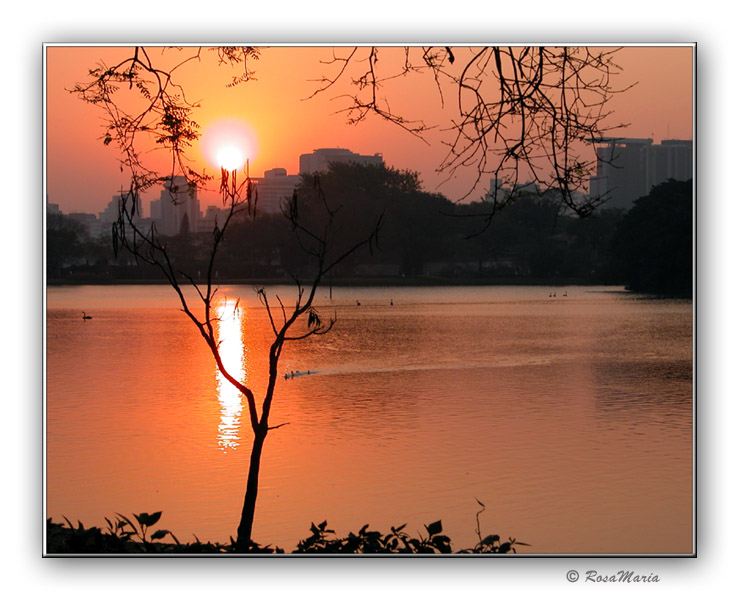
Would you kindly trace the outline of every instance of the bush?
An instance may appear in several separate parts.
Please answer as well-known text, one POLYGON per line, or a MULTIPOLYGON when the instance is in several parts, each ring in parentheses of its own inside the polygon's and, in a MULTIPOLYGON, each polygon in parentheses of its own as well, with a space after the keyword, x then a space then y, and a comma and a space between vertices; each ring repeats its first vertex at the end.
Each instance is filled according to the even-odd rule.
POLYGON ((654 187, 647 196, 638 199, 619 225, 613 239, 611 248, 613 277, 625 283, 629 290, 676 297, 691 297, 693 282, 693 198, 692 181, 679 182, 674 180, 669 180, 654 187))
MULTIPOLYGON (((236 553, 236 543, 232 538, 229 544, 202 542, 195 536, 195 542, 182 544, 168 529, 157 529, 152 533, 148 530, 159 521, 162 512, 133 514, 135 521, 119 514, 115 520, 105 518, 109 528, 105 531, 97 527, 87 528, 79 521, 76 527, 65 517, 66 525, 47 520, 47 555, 69 554, 223 554, 236 553)), ((474 547, 453 552, 451 539, 443 533, 441 520, 425 526, 426 534, 416 538, 404 531, 405 525, 391 528, 391 533, 384 534, 369 529, 369 525, 364 525, 356 534, 351 532, 345 537, 338 537, 333 530, 327 528, 327 521, 316 525, 312 523, 310 527, 311 535, 298 543, 292 554, 493 554, 516 553, 516 546, 529 546, 512 538, 502 543, 498 535, 490 535, 481 539, 474 547)), ((285 554, 284 548, 261 546, 255 543, 247 552, 255 554, 285 554)))

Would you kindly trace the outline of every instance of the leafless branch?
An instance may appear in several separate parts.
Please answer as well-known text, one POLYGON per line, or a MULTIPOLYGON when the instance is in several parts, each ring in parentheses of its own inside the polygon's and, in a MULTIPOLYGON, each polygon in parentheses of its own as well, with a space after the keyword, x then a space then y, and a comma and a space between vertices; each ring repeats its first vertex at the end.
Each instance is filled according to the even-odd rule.
POLYGON ((612 82, 612 75, 620 70, 614 60, 618 48, 592 49, 587 47, 487 46, 479 48, 404 48, 404 63, 394 71, 379 71, 381 48, 352 48, 347 58, 336 57, 327 63, 328 67, 340 65, 338 72, 323 79, 331 84, 317 89, 314 95, 336 85, 342 78, 347 79, 355 91, 339 96, 348 103, 340 112, 346 112, 349 123, 357 123, 374 114, 421 137, 429 126, 392 111, 382 91, 384 82, 413 73, 430 73, 436 84, 443 108, 445 92, 455 89, 456 109, 450 124, 442 129, 449 137, 445 143, 448 150, 438 169, 450 179, 462 171, 474 173, 468 191, 459 201, 468 196, 488 177, 502 185, 494 185, 488 198, 492 202, 491 214, 518 198, 522 178, 532 182, 542 191, 557 190, 563 206, 582 216, 589 214, 602 202, 601 198, 587 197, 584 192, 596 165, 595 141, 617 127, 605 124, 612 113, 608 108, 612 97, 628 88, 616 88, 612 82), (351 69, 350 60, 361 52, 362 58, 354 62, 359 72, 351 69), (421 57, 412 59, 413 50, 421 57))

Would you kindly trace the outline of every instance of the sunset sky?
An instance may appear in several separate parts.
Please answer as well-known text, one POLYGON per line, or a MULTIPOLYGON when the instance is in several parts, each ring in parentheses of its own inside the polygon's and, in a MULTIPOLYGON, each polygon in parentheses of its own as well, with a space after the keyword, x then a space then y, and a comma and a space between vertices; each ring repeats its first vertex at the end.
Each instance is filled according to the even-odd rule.
MULTIPOLYGON (((218 123, 243 130, 253 176, 262 176, 265 170, 283 166, 291 175, 298 172, 299 155, 324 147, 343 147, 361 154, 381 153, 389 167, 418 171, 425 190, 441 192, 454 201, 466 194, 476 173, 458 172, 450 182, 437 170, 446 153, 444 129, 453 115, 454 97, 446 97, 446 112, 440 108, 439 94, 429 76, 412 75, 386 88, 393 108, 407 117, 440 126, 421 140, 396 126, 374 117, 356 125, 348 124, 345 113, 337 112, 346 107, 347 84, 339 85, 310 99, 321 77, 335 75, 337 66, 324 64, 331 59, 332 49, 324 47, 264 47, 260 59, 248 65, 257 72, 255 80, 228 89, 226 85, 237 72, 224 67, 215 68, 215 54, 204 52, 202 60, 178 72, 177 82, 183 85, 190 101, 198 101, 201 106, 193 115, 201 126, 202 139, 191 150, 192 168, 215 170, 214 150, 208 150, 208 144, 219 146, 218 123)), ((131 48, 101 47, 49 46, 46 50, 46 178, 48 201, 59 205, 63 212, 101 212, 126 179, 120 172, 116 147, 102 145, 103 113, 66 91, 86 79, 88 70, 102 62, 110 66, 131 52, 131 48)), ((615 60, 624 69, 615 82, 616 87, 636 86, 612 99, 613 123, 629 123, 619 134, 626 137, 652 137, 656 143, 664 139, 693 139, 693 49, 689 46, 624 47, 615 60)), ((397 58, 397 49, 385 48, 383 67, 397 58)), ((144 215, 149 215, 148 201, 157 196, 149 192, 144 201, 144 215)), ((201 210, 213 195, 206 193, 201 194, 201 210)), ((469 198, 477 199, 486 191, 479 187, 469 198)), ((181 55, 168 53, 163 60, 181 59, 181 55)), ((160 57, 161 49, 154 49, 151 55, 160 57)), ((340 48, 336 52, 346 54, 349 48, 340 48)), ((461 57, 467 49, 455 50, 461 57)))

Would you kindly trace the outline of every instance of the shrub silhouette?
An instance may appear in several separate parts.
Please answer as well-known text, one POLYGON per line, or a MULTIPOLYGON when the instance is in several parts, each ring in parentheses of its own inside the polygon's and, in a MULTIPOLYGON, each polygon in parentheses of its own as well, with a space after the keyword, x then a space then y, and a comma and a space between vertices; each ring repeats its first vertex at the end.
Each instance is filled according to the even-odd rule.
MULTIPOLYGON (((106 518, 108 529, 104 531, 97 527, 86 528, 79 520, 76 527, 65 517, 66 525, 47 520, 47 546, 46 551, 47 555, 88 554, 286 554, 285 550, 279 547, 263 546, 253 543, 247 548, 241 548, 232 538, 229 544, 202 542, 195 536, 195 542, 181 543, 169 530, 159 529, 150 534, 148 529, 159 521, 162 513, 158 512, 134 514, 132 519, 120 514, 113 520, 106 518), (168 535, 172 541, 164 541, 168 535)), ((502 543, 499 535, 490 535, 482 539, 473 547, 454 551, 450 537, 443 534, 441 520, 425 525, 425 534, 414 537, 405 531, 406 524, 390 528, 390 533, 383 533, 370 529, 367 523, 356 533, 351 532, 345 537, 338 537, 333 529, 329 529, 326 521, 310 526, 311 535, 298 542, 291 554, 497 554, 516 553, 516 547, 529 545, 511 538, 502 543)))

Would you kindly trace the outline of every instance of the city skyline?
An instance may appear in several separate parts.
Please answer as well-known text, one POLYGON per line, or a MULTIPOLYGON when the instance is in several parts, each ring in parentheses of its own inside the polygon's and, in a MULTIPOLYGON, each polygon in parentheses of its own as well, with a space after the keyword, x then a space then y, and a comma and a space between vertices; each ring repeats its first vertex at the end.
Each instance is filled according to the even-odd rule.
MULTIPOLYGON (((449 182, 437 170, 446 152, 443 132, 433 128, 421 140, 396 125, 373 118, 353 126, 346 123, 345 115, 336 113, 342 108, 339 91, 328 90, 309 98, 321 85, 315 80, 332 72, 325 63, 329 47, 278 47, 263 49, 262 57, 248 66, 256 71, 256 79, 228 89, 229 69, 210 69, 200 64, 196 81, 182 80, 191 101, 203 99, 194 116, 201 123, 203 136, 190 151, 193 168, 215 174, 215 160, 206 153, 207 138, 218 122, 228 118, 240 123, 246 132, 251 175, 256 178, 273 169, 285 169, 290 176, 299 172, 299 156, 319 148, 342 147, 362 155, 381 154, 388 167, 419 172, 424 189, 439 192, 456 201, 469 192, 475 174, 459 170, 449 182)), ((126 53, 127 48, 63 46, 51 46, 47 48, 46 177, 48 202, 59 205, 61 211, 99 213, 128 180, 119 170, 117 149, 102 143, 102 114, 67 91, 83 79, 86 72, 103 57, 109 65, 117 53, 126 53)), ((624 69, 618 77, 617 87, 638 84, 613 98, 610 107, 614 114, 608 124, 631 123, 616 132, 619 136, 653 138, 656 142, 667 139, 693 139, 693 46, 634 46, 621 49, 615 60, 624 69)), ((438 110, 439 98, 432 96, 420 108, 416 98, 425 92, 415 86, 419 79, 387 91, 395 109, 430 124, 442 123, 447 116, 438 110)), ((484 178, 465 200, 478 200, 485 194, 488 179, 484 178)), ((200 197, 205 207, 217 196, 205 190, 200 197)), ((143 195, 146 207, 157 192, 143 195)), ((399 49, 390 46, 382 50, 393 53, 399 49)))
MULTIPOLYGON (((149 199, 143 202, 139 195, 137 202, 136 215, 145 222, 156 222, 158 231, 165 235, 176 235, 182 226, 182 220, 186 214, 188 221, 187 228, 193 232, 211 231, 218 219, 225 219, 227 210, 218 199, 199 197, 197 188, 192 194, 186 192, 187 182, 184 176, 174 176, 175 187, 180 191, 171 192, 169 181, 149 190, 149 199)), ((310 153, 300 155, 300 174, 288 174, 286 169, 277 167, 265 171, 262 176, 252 176, 255 194, 258 198, 260 214, 279 214, 282 210, 282 204, 285 198, 290 197, 304 176, 327 171, 330 165, 335 162, 385 166, 381 155, 360 155, 343 148, 319 148, 310 153)), ((47 201, 46 214, 60 214, 70 217, 85 227, 87 234, 94 238, 110 232, 111 225, 118 220, 119 204, 126 191, 113 195, 104 210, 93 213, 77 211, 65 211, 56 203, 47 201)))

